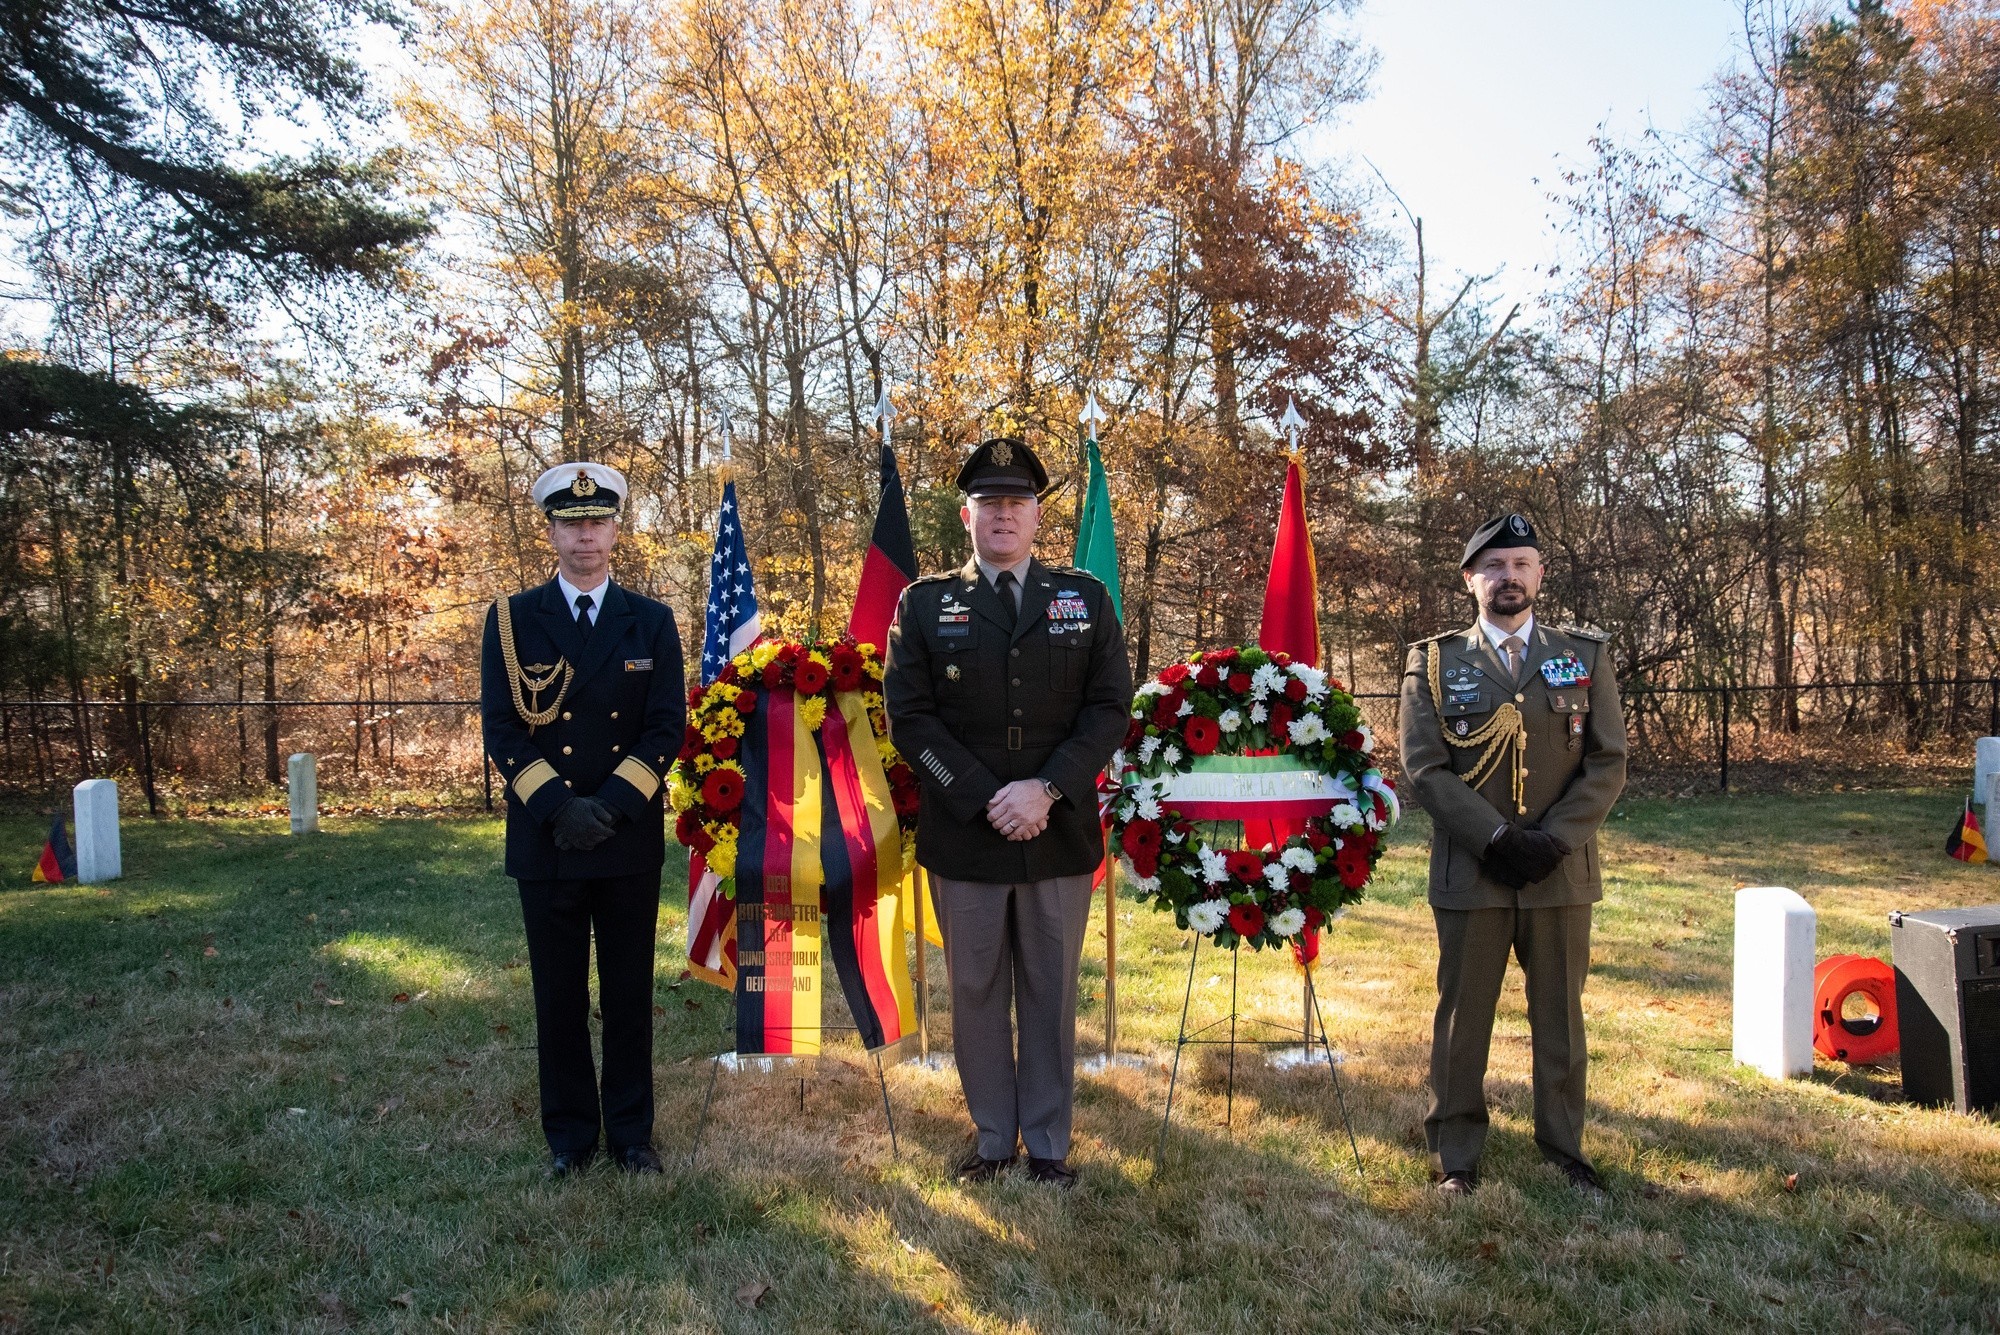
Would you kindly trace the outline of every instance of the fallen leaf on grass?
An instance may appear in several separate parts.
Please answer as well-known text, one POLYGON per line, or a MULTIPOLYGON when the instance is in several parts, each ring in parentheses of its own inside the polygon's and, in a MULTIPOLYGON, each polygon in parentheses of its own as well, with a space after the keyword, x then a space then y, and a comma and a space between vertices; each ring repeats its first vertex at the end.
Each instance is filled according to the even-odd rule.
POLYGON ((414 1307, 414 1293, 410 1289, 390 1299, 391 1304, 408 1309, 414 1307))
POLYGON ((319 1306, 323 1313, 336 1319, 345 1319, 346 1313, 346 1306, 337 1293, 327 1292, 319 1295, 319 1306))
POLYGON ((205 947, 203 953, 205 957, 212 958, 216 957, 220 954, 218 950, 215 946, 211 945, 205 947))
POLYGON ((684 1008, 691 1011, 701 1009, 701 1002, 694 998, 688 998, 683 1001, 684 1008))
POLYGON ((397 1095, 392 1097, 376 1108, 376 1121, 381 1121, 388 1115, 403 1106, 404 1100, 403 1096, 397 1095))
POLYGON ((1477 1255, 1480 1260, 1491 1261, 1497 1256, 1498 1248, 1496 1241, 1487 1240, 1480 1243, 1477 1248, 1477 1255))
POLYGON ((1658 1199, 1664 1195, 1663 1189, 1657 1184, 1652 1182, 1646 1182, 1642 1188, 1641 1195, 1647 1199, 1658 1199))
POLYGON ((446 1058, 446 1065, 458 1068, 468 1068, 473 1064, 470 1060, 458 1058, 446 1058))
POLYGON ((325 999, 325 1005, 329 1007, 338 1007, 344 1005, 344 999, 335 997, 329 997, 325 999))
POLYGON ((329 1076, 331 1082, 337 1084, 347 1084, 348 1078, 345 1074, 339 1073, 334 1073, 329 1076))
POLYGON ((392 998, 392 1003, 397 1004, 407 1004, 411 999, 410 993, 405 992, 397 992, 392 998))
POLYGON ((209 1231, 205 1236, 211 1242, 219 1245, 224 1242, 224 1236, 218 1231, 209 1231))
POLYGON ((772 1287, 768 1281, 756 1280, 739 1287, 735 1294, 736 1301, 745 1308, 756 1309, 763 1299, 770 1291, 772 1287))
POLYGON ((497 1024, 492 1026, 492 1031, 497 1035, 505 1036, 511 1032, 510 1026, 505 1024, 497 1024))
POLYGON ((1799 1182, 1799 1173, 1794 1172, 1787 1175, 1784 1180, 1784 1190, 1789 1193, 1795 1193, 1799 1182))
POLYGON ((661 1005, 655 1005, 653 1012, 656 1017, 664 1017, 666 1013, 665 1007, 661 1005))

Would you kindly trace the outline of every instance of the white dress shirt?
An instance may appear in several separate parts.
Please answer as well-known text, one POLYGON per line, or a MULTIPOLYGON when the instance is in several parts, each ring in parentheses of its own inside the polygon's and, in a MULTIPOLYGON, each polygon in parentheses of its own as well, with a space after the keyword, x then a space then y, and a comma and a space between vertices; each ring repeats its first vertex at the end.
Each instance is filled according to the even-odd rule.
POLYGON ((608 574, 596 585, 590 588, 580 588, 569 581, 559 571, 557 581, 573 619, 578 616, 577 599, 587 593, 593 600, 588 611, 588 625, 594 627, 595 620, 602 607, 604 592, 610 582, 608 574))
POLYGON ((1528 658, 1528 646, 1531 642, 1535 623, 1532 611, 1519 630, 1512 632, 1505 631, 1495 625, 1482 614, 1478 621, 1479 628, 1489 641, 1495 656, 1503 666, 1508 659, 1502 646, 1509 637, 1517 637, 1521 643, 1521 666, 1525 668, 1528 658))

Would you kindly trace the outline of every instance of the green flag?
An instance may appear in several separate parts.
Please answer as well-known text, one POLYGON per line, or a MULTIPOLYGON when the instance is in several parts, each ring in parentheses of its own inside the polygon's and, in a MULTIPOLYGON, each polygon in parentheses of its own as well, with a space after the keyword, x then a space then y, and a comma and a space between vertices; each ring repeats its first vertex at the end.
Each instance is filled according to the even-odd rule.
POLYGON ((1079 525, 1074 564, 1099 579, 1109 590, 1114 609, 1122 622, 1123 616, 1116 546, 1107 478, 1094 436, 1087 441, 1089 475, 1087 495, 1079 525))

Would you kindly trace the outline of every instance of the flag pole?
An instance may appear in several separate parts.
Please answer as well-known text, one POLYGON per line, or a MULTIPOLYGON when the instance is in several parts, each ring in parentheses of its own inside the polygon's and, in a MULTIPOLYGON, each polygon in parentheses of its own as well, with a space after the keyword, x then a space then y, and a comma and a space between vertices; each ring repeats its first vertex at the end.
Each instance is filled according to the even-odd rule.
MULTIPOLYGON (((1108 858, 1108 849, 1105 885, 1105 1058, 1107 1065, 1115 1061, 1118 1049, 1117 1020, 1117 962, 1116 929, 1118 890, 1118 865, 1108 858)), ((1089 393, 1080 417, 1084 462, 1083 473, 1087 474, 1089 446, 1097 442, 1099 424, 1107 417, 1095 398, 1094 390, 1089 393)), ((1083 494, 1089 487, 1089 479, 1086 475, 1079 490, 1078 528, 1080 540, 1087 501, 1083 494)), ((1108 514, 1102 520, 1108 522, 1108 514)))

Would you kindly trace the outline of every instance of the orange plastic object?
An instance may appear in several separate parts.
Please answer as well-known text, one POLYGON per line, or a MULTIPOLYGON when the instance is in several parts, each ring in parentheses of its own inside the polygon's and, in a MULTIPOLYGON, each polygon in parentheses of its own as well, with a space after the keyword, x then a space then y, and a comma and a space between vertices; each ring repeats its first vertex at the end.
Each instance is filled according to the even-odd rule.
POLYGON ((1893 969, 1880 959, 1855 955, 1836 955, 1823 960, 1815 967, 1814 1012, 1814 1047, 1824 1057, 1857 1065, 1868 1065, 1896 1052, 1900 1046, 1893 969), (1842 1012, 1849 998, 1858 994, 1873 1003, 1876 1015, 1853 1019, 1846 1018, 1842 1012))

